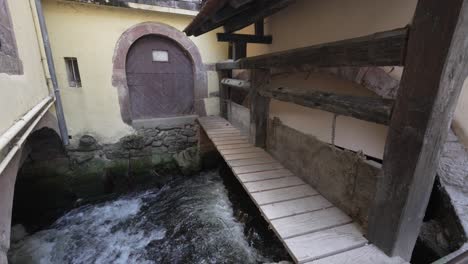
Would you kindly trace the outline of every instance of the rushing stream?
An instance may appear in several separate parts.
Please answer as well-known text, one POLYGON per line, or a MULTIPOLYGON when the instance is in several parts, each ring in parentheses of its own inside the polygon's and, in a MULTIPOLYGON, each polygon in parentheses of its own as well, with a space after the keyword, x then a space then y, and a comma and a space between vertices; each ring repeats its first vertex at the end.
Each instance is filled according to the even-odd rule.
POLYGON ((279 261, 285 250, 274 243, 261 243, 261 235, 253 229, 248 230, 244 224, 236 220, 233 207, 226 188, 217 172, 207 172, 190 178, 184 177, 177 178, 160 189, 152 189, 129 194, 110 201, 87 205, 74 209, 60 218, 49 228, 24 237, 18 235, 18 226, 13 228, 12 243, 9 255, 10 263, 61 263, 192 263, 259 263, 279 261))

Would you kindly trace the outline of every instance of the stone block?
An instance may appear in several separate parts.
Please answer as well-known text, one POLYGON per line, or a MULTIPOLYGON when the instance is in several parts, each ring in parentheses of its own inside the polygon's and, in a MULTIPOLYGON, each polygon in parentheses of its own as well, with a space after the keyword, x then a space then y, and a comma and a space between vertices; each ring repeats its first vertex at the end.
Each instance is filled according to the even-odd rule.
POLYGON ((120 144, 118 142, 117 144, 113 144, 104 146, 103 150, 105 155, 107 159, 112 159, 110 160, 117 159, 121 159, 128 158, 130 153, 129 150, 122 148, 120 144))
POLYGON ((152 153, 155 154, 163 154, 168 152, 168 148, 164 146, 159 146, 161 147, 156 147, 152 149, 152 153))
POLYGON ((164 138, 163 143, 164 145, 168 147, 172 146, 177 142, 177 138, 174 136, 168 136, 164 138))
POLYGON ((183 135, 188 137, 192 137, 196 135, 196 131, 190 128, 186 128, 182 130, 181 133, 183 135))
POLYGON ((139 135, 130 135, 124 137, 120 140, 121 146, 125 149, 141 149, 145 147, 145 139, 143 136, 139 135))
POLYGON ((152 144, 153 147, 159 147, 163 145, 163 141, 161 140, 155 140, 157 141, 153 141, 152 144))
POLYGON ((200 159, 199 155, 198 148, 194 147, 185 150, 178 153, 173 156, 179 168, 184 175, 189 175, 197 173, 200 169, 201 168, 200 163, 200 159))

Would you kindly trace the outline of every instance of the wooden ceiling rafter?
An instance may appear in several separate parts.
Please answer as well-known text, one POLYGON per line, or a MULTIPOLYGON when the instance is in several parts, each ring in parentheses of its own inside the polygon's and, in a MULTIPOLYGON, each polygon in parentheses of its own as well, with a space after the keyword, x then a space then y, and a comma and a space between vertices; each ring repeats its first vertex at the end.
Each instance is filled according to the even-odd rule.
POLYGON ((267 1, 261 0, 208 0, 204 2, 199 14, 184 31, 189 36, 198 36, 225 25, 226 32, 230 33, 246 27, 271 15, 286 7, 296 0, 271 0, 267 1))

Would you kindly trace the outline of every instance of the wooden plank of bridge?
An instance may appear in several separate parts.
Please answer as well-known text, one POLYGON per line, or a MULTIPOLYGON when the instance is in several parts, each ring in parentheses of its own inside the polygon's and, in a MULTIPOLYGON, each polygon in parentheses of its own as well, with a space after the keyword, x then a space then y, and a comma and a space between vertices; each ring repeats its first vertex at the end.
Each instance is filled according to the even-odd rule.
POLYGON ((275 179, 289 177, 294 176, 293 173, 286 169, 279 169, 277 170, 269 171, 257 172, 253 173, 241 174, 237 175, 240 180, 244 183, 262 181, 271 179, 275 179))
POLYGON ((285 201, 308 197, 311 196, 318 195, 318 192, 308 185, 301 185, 299 186, 285 188, 257 193, 252 194, 252 195, 259 205, 265 205, 285 201))
POLYGON ((229 134, 241 135, 240 131, 233 127, 223 119, 219 117, 209 117, 205 118, 199 118, 199 122, 239 181, 291 255, 296 263, 302 263, 313 261, 308 263, 334 263, 338 264, 345 263, 350 259, 357 263, 385 263, 389 264, 404 263, 400 258, 395 262, 373 246, 366 245, 368 242, 360 228, 353 222, 351 218, 329 202, 314 189, 290 171, 286 169, 265 151, 243 140, 233 140, 232 135, 224 138, 219 133, 229 127, 229 134))

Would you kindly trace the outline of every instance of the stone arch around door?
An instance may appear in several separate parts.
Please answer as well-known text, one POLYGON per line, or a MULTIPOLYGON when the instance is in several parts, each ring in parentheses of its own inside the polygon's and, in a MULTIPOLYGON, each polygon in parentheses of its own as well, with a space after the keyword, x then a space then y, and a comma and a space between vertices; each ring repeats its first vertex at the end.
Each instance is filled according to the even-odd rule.
POLYGON ((129 50, 136 41, 144 36, 151 35, 158 35, 169 39, 176 43, 185 51, 192 62, 193 66, 194 96, 194 110, 197 115, 202 116, 206 115, 204 102, 204 98, 208 97, 207 77, 205 67, 202 61, 200 53, 195 44, 182 32, 170 26, 161 23, 153 22, 146 22, 134 26, 125 31, 118 40, 114 51, 112 85, 118 89, 119 102, 122 120, 127 124, 132 125, 131 107, 126 72, 126 61, 129 50))

